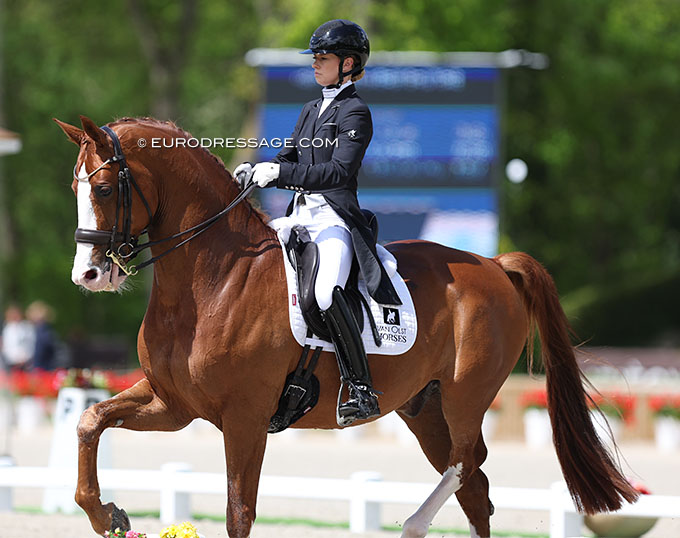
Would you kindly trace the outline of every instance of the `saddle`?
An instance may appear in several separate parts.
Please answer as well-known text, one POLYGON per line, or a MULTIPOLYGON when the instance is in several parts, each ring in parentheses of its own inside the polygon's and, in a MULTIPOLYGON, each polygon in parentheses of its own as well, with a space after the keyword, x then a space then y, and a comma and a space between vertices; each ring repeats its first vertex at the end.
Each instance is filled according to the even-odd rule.
MULTIPOLYGON (((296 272, 298 289, 298 300, 302 314, 310 332, 323 340, 331 342, 330 334, 326 324, 322 317, 315 296, 315 285, 319 267, 319 260, 318 247, 311 239, 309 233, 303 226, 296 225, 292 227, 290 237, 286 246, 287 255, 296 272)), ((377 333, 377 329, 369 307, 364 297, 360 292, 358 286, 359 268, 358 261, 354 258, 349 277, 344 289, 360 330, 363 332, 365 311, 378 346, 381 340, 377 333)), ((361 209, 366 218, 376 241, 378 236, 378 222, 376 216, 369 210, 361 209)))
MULTIPOLYGON (((286 253, 296 273, 299 305, 308 328, 307 333, 308 338, 314 335, 320 339, 331 342, 331 336, 315 298, 315 285, 319 267, 319 255, 317 245, 312 241, 306 228, 296 225, 291 228, 290 238, 286 244, 286 253)), ((288 374, 277 410, 270 420, 268 433, 276 433, 284 430, 311 410, 317 403, 320 389, 319 382, 313 372, 317 364, 322 348, 316 347, 308 363, 307 359, 311 346, 306 343, 295 371, 288 374)), ((377 346, 381 343, 376 324, 368 304, 358 288, 359 267, 355 258, 344 290, 351 308, 360 328, 363 329, 365 309, 377 346)), ((377 219, 373 213, 362 209, 376 240, 378 233, 377 219)))

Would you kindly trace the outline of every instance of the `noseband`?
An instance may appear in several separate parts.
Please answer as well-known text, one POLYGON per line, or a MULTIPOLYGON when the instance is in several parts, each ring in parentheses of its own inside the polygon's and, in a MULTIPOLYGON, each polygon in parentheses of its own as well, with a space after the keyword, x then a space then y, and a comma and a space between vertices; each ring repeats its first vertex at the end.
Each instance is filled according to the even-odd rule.
POLYGON ((77 228, 74 236, 75 242, 96 245, 108 245, 107 255, 127 276, 136 274, 138 270, 154 263, 159 259, 193 239, 209 228, 238 204, 251 192, 255 185, 251 183, 222 211, 195 226, 168 237, 138 245, 139 236, 147 232, 151 226, 154 218, 149 204, 134 178, 125 158, 118 136, 109 126, 103 126, 102 130, 111 138, 115 154, 83 179, 76 175, 77 162, 74 168, 74 178, 79 181, 88 180, 108 164, 117 163, 119 167, 118 174, 118 192, 115 223, 111 231, 77 228), (149 220, 147 226, 137 235, 132 235, 132 188, 136 191, 145 207, 149 220), (140 252, 155 245, 179 238, 191 232, 195 233, 162 253, 135 266, 128 265, 140 252), (120 229, 122 212, 122 230, 120 229))

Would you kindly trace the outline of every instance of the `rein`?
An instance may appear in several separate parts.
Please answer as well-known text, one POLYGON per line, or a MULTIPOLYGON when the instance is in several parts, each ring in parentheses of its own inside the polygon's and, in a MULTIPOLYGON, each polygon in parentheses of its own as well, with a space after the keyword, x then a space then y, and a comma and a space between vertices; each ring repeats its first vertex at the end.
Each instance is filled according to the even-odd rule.
POLYGON ((115 154, 83 179, 79 178, 74 167, 74 178, 79 181, 90 178, 108 164, 115 163, 119 164, 118 179, 118 195, 116 207, 116 222, 110 231, 77 228, 74 235, 75 242, 99 245, 109 245, 106 255, 127 276, 135 275, 139 270, 152 264, 195 238, 213 225, 249 195, 255 186, 254 182, 245 187, 223 210, 202 222, 188 229, 161 239, 138 244, 138 236, 131 234, 132 218, 132 188, 136 191, 143 203, 149 217, 149 222, 139 235, 146 233, 153 222, 153 215, 146 199, 134 178, 125 158, 118 136, 110 127, 104 125, 102 129, 112 140, 115 154), (180 238, 195 231, 194 234, 159 254, 137 265, 128 265, 138 254, 150 247, 180 238), (122 210, 122 231, 119 231, 121 208, 122 210), (121 243, 116 250, 116 243, 121 243))

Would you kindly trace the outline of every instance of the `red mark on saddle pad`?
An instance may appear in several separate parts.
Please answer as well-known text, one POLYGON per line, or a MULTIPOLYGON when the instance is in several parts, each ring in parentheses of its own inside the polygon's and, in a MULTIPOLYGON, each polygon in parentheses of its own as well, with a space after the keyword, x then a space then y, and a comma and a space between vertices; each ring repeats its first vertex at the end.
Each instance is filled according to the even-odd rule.
POLYGON ((292 294, 291 296, 292 298, 292 304, 294 307, 297 303, 297 299, 296 294, 292 294))

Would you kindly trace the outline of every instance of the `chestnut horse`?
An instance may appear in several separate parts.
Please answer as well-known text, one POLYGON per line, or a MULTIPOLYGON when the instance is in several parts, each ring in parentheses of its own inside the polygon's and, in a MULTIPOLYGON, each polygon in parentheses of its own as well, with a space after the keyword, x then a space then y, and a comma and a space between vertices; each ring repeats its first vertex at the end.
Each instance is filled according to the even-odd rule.
MULTIPOLYGON (((226 523, 230 538, 246 538, 251 532, 269 421, 276 409, 287 374, 294 370, 301 350, 290 332, 283 258, 277 238, 261 213, 244 200, 198 237, 180 245, 178 234, 219 213, 239 195, 239 187, 220 160, 204 149, 188 147, 190 135, 172 124, 149 119, 123 119, 106 126, 114 132, 135 182, 123 190, 118 181, 124 163, 114 157, 113 137, 83 116, 81 129, 58 121, 66 135, 80 147, 72 185, 77 197, 80 239, 72 273, 73 282, 91 291, 119 290, 127 275, 107 257, 105 241, 82 242, 94 231, 108 238, 115 225, 116 246, 148 228, 152 254, 156 259, 149 303, 138 337, 138 358, 146 377, 131 388, 84 411, 78 427, 78 477, 76 499, 99 534, 116 527, 129 528, 126 514, 112 503, 102 506, 96 468, 98 439, 106 428, 119 427, 135 430, 177 431, 201 416, 223 432, 228 484, 226 523)), ((375 355, 369 357, 375 388, 383 391, 379 406, 384 414, 396 410, 417 438, 426 457, 443 477, 432 494, 404 524, 402 537, 424 537, 436 512, 454 492, 468 519, 473 537, 488 537, 493 506, 488 497, 488 480, 480 468, 488 453, 481 432, 482 417, 538 327, 540 333, 554 443, 566 482, 578 508, 588 513, 612 510, 637 497, 596 435, 590 420, 583 380, 569 338, 568 324, 551 277, 537 261, 522 252, 503 254, 491 259, 424 241, 404 241, 388 244, 417 306, 419 334, 411 351, 399 357, 375 355)), ((323 353, 316 371, 321 389, 318 405, 293 427, 336 429, 336 400, 340 377, 333 354, 323 353)), ((133 248, 124 244, 123 255, 133 248)))

